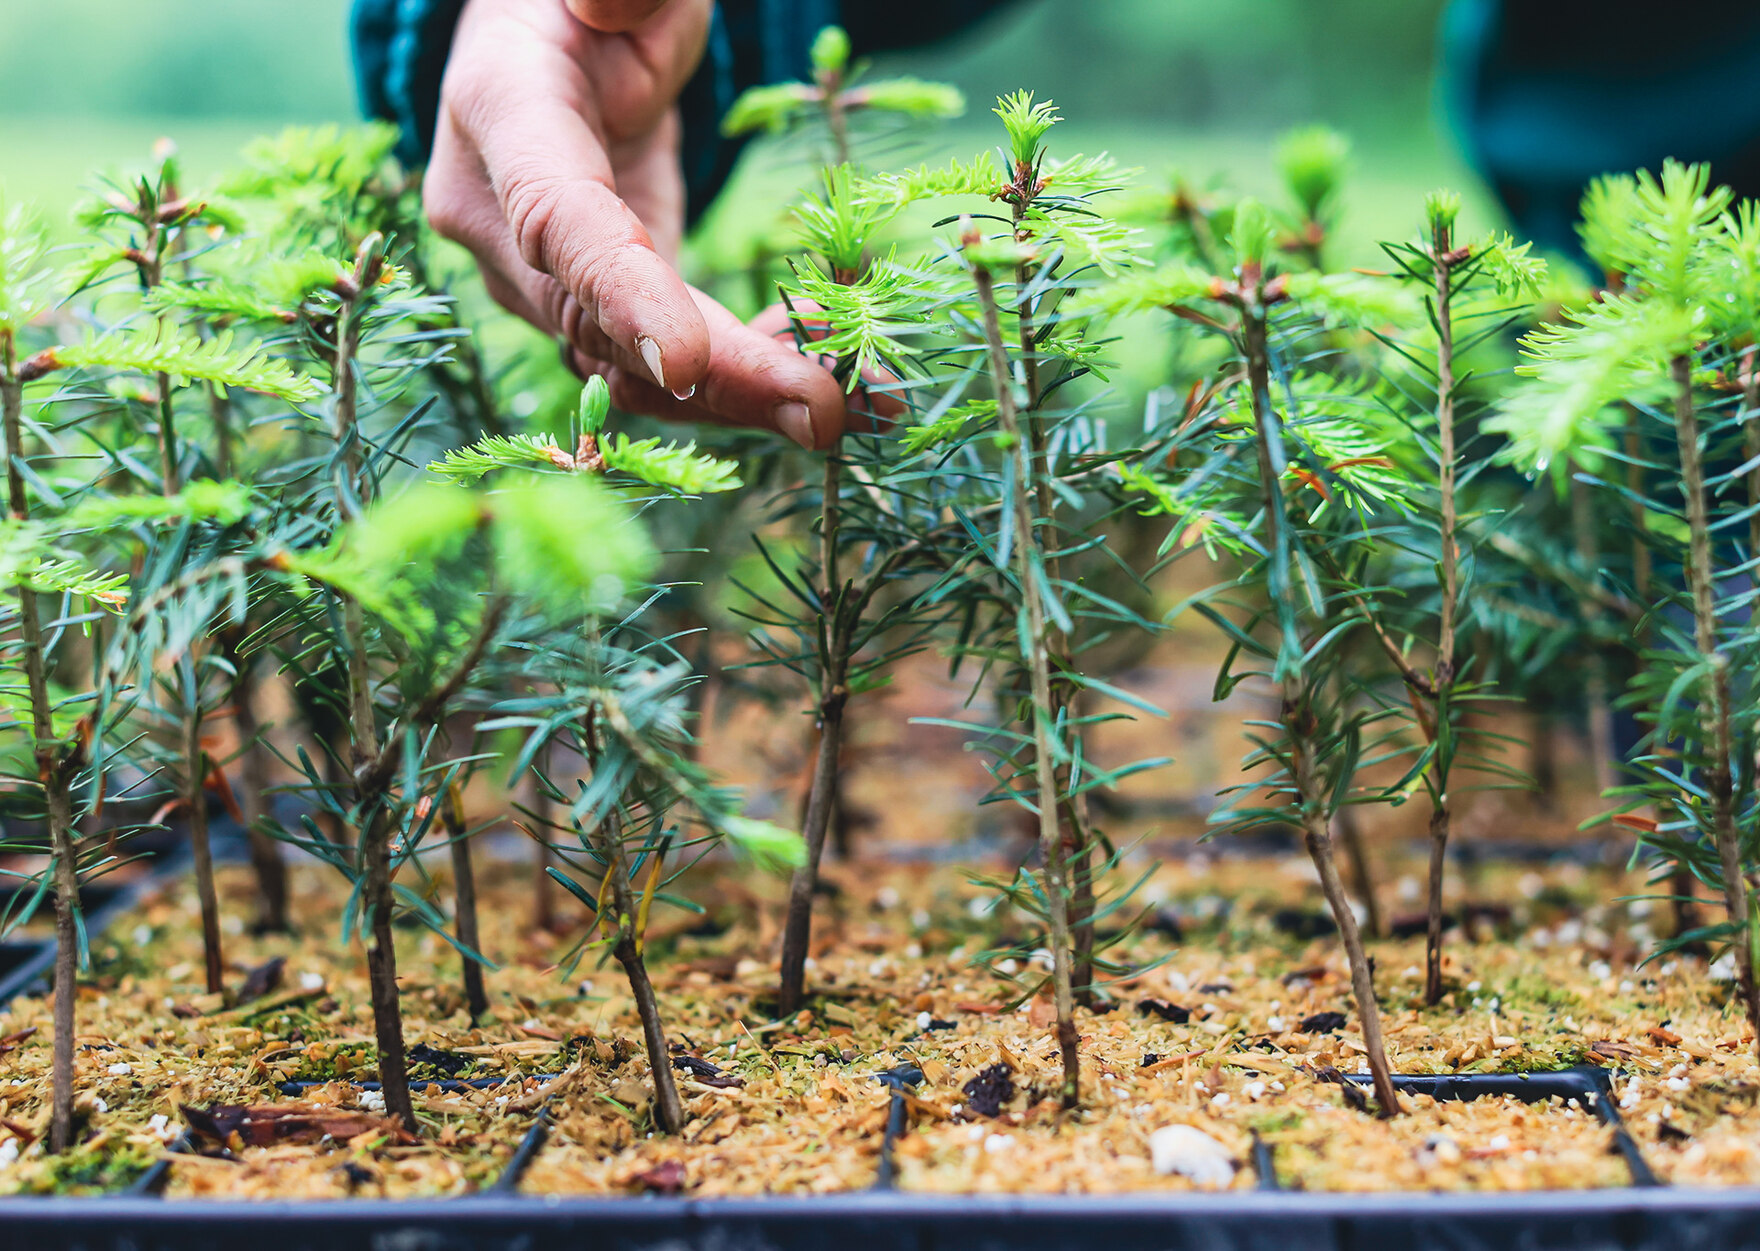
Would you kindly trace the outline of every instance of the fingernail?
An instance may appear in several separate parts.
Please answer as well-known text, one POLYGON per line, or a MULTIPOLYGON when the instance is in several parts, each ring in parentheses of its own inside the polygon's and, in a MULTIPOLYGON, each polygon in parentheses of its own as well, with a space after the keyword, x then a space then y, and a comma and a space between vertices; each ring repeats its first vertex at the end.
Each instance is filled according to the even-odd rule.
POLYGON ((661 349, 655 340, 647 336, 637 336, 636 343, 638 352, 656 383, 662 388, 666 387, 661 349))
POLYGON ((672 393, 677 400, 681 401, 687 401, 693 398, 696 393, 697 388, 694 384, 682 390, 673 390, 672 393))
POLYGON ((815 442, 810 413, 807 405, 797 402, 787 402, 774 409, 775 426, 783 433, 802 447, 811 450, 815 442))

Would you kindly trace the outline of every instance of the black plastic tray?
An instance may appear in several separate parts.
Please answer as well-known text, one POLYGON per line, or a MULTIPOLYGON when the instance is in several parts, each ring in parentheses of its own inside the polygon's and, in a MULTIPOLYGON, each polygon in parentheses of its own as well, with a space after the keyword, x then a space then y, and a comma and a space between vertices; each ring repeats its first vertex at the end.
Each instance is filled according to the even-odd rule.
POLYGON ((0 1247, 7 1251, 237 1251, 241 1246, 306 1251, 826 1251, 1233 1251, 1430 1251, 1692 1251, 1713 1248, 1760 1248, 1760 1191, 1617 1190, 1512 1194, 1364 1195, 1243 1192, 1102 1198, 942 1196, 873 1192, 812 1198, 563 1200, 488 1194, 449 1200, 282 1203, 168 1203, 154 1199, 38 1200, 0 1199, 0 1247))
MULTIPOLYGON (((1652 1171, 1620 1117, 1606 1070, 1591 1066, 1580 1066, 1558 1071, 1502 1074, 1395 1075, 1395 1088, 1403 1093, 1426 1095, 1440 1101, 1462 1101, 1485 1097, 1513 1097, 1526 1102, 1538 1102, 1556 1097, 1576 1101, 1613 1130, 1615 1148, 1625 1161, 1634 1187, 1657 1187, 1663 1184, 1652 1171)), ((1369 1075, 1350 1075, 1350 1080, 1361 1087, 1372 1084, 1369 1075)))

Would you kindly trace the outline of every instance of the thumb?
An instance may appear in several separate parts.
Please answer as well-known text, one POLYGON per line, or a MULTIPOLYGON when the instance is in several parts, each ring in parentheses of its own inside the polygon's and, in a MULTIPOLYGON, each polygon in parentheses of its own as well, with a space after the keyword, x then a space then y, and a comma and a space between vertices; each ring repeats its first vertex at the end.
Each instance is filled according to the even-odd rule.
POLYGON ((640 25, 666 5, 670 0, 565 0, 567 8, 574 17, 588 27, 604 33, 620 33, 629 31, 640 25))

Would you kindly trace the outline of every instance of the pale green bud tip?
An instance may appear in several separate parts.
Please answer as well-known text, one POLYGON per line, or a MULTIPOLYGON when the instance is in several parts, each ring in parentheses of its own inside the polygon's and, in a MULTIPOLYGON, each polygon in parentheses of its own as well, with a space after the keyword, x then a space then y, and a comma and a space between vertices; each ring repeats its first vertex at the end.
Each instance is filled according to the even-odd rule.
POLYGON ((812 67, 816 77, 840 75, 847 69, 851 52, 851 45, 847 34, 841 27, 827 26, 820 31, 813 42, 810 54, 812 67))
POLYGON ((580 431, 585 434, 597 434, 604 428, 610 405, 610 399, 608 385, 602 376, 596 375, 588 379, 581 393, 579 408, 580 431))
POLYGON ((1461 198, 1459 193, 1445 189, 1438 189, 1427 196, 1425 204, 1426 221, 1431 232, 1435 233, 1453 230, 1461 207, 1461 198))
POLYGON ((1010 137, 1012 157, 1017 165, 1037 165, 1041 142, 1050 129, 1062 119, 1052 101, 1036 102, 1030 91, 1018 91, 1001 98, 993 111, 1003 122, 1010 137))
POLYGON ((1283 137, 1277 149, 1278 168, 1291 193, 1311 220, 1318 218, 1327 201, 1336 193, 1344 177, 1350 152, 1350 142, 1344 135, 1322 124, 1293 130, 1283 137))
POLYGON ((1269 212, 1261 202, 1250 197, 1240 200, 1235 209, 1230 241, 1240 265, 1263 264, 1270 251, 1273 237, 1273 223, 1269 212))

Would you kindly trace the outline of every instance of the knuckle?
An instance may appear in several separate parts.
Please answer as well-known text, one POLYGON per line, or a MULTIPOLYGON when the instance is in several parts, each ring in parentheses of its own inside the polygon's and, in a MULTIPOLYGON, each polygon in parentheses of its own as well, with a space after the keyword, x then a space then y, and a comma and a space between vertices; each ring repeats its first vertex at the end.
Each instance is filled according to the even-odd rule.
POLYGON ((593 293, 609 289, 616 276, 615 248, 599 248, 582 255, 579 259, 577 270, 581 283, 583 299, 593 299, 593 293))
POLYGON ((582 303, 557 282, 551 285, 547 312, 561 337, 569 342, 590 350, 590 346, 583 332, 587 324, 582 303))
POLYGON ((423 180, 423 209, 429 226, 441 237, 463 244, 467 228, 466 215, 462 210, 462 200, 452 189, 447 179, 430 172, 423 180))
POLYGON ((552 272, 546 261, 565 198, 568 180, 553 176, 512 173, 506 180, 501 197, 504 211, 518 251, 527 264, 546 273, 552 272))

